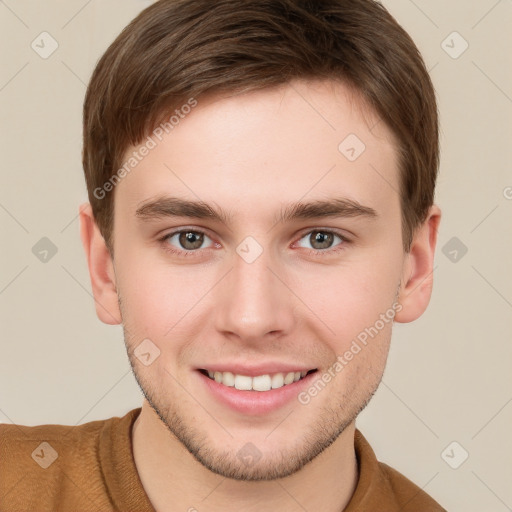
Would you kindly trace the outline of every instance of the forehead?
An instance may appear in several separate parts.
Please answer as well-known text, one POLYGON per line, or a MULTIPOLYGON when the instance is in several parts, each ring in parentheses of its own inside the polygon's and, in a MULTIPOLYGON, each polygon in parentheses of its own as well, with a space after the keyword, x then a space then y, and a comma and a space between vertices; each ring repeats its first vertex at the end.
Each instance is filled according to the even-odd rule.
POLYGON ((395 139, 390 130, 350 87, 337 82, 295 81, 279 87, 224 97, 212 96, 198 100, 194 108, 184 110, 171 126, 150 135, 152 148, 140 159, 140 150, 149 141, 127 149, 125 162, 137 152, 139 159, 131 172, 116 187, 116 201, 125 209, 135 212, 142 203, 167 193, 189 199, 212 200, 247 215, 262 212, 263 206, 269 207, 309 197, 343 196, 355 201, 371 203, 374 209, 385 208, 391 197, 396 204, 399 187, 395 139))

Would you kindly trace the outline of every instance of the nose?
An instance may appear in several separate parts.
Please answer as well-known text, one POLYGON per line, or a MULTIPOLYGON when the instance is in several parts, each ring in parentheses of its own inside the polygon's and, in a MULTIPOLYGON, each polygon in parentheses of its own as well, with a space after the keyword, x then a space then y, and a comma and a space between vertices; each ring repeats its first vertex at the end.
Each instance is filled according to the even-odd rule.
POLYGON ((279 337, 291 332, 295 321, 294 314, 294 295, 287 284, 286 270, 273 258, 264 251, 255 261, 249 262, 235 253, 233 259, 233 268, 217 287, 215 301, 215 325, 218 331, 228 336, 235 337, 246 343, 257 343, 269 338, 279 337))

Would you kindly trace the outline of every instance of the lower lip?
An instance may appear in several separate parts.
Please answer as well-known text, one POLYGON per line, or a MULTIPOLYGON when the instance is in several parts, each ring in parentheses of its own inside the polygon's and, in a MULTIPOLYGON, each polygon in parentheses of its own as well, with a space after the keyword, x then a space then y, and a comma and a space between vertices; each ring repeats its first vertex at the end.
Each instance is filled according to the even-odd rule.
POLYGON ((259 391, 239 390, 233 387, 226 386, 215 381, 197 370, 197 372, 211 394, 222 404, 227 406, 233 410, 246 415, 259 415, 269 413, 276 410, 295 399, 296 400, 299 393, 309 385, 310 380, 314 378, 318 371, 307 375, 298 381, 278 388, 263 392, 259 391))

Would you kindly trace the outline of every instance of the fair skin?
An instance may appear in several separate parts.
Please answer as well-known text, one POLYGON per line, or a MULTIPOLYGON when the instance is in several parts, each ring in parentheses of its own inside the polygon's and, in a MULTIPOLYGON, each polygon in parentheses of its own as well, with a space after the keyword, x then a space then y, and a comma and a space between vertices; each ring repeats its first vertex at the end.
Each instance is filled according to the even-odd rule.
MULTIPOLYGON (((422 314, 430 301, 434 252, 441 212, 433 205, 425 222, 416 231, 410 252, 403 251, 396 152, 391 131, 342 84, 296 81, 291 85, 229 97, 203 100, 115 187, 114 260, 108 252, 88 205, 82 205, 81 230, 99 319, 108 324, 123 324, 130 363, 146 397, 132 433, 135 463, 144 488, 156 510, 251 511, 344 510, 356 487, 358 472, 354 449, 355 419, 380 384, 389 348, 392 322, 385 323, 376 336, 306 406, 295 399, 263 414, 241 413, 214 397, 199 370, 226 363, 246 364, 276 362, 318 371, 308 377, 319 379, 364 329, 375 325, 381 314, 400 304, 394 321, 411 322, 422 314), (162 216, 142 218, 135 210, 164 195, 204 202, 233 216, 228 219, 162 216), (374 210, 375 214, 275 220, 287 204, 345 198, 374 210), (351 132, 364 142, 366 150, 352 163, 337 149, 341 141, 351 132), (150 339, 161 353, 149 366, 142 364, 133 352, 144 339, 150 339), (235 249, 250 235, 263 250, 250 264, 235 249), (249 466, 237 453, 250 442, 261 456, 249 466), (181 227, 193 232, 192 241, 175 236, 159 240, 181 227), (315 240, 315 229, 327 236, 327 242, 315 240)), ((262 396, 266 391, 244 391, 262 396)))

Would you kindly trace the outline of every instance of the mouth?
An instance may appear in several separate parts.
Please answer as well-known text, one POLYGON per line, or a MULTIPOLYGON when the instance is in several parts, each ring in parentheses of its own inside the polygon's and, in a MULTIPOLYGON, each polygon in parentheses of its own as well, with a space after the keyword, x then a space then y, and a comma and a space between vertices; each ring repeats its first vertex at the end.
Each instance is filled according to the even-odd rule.
POLYGON ((271 373, 254 376, 250 376, 232 373, 228 371, 224 372, 207 370, 208 369, 199 369, 199 372, 208 378, 224 386, 233 388, 242 391, 254 391, 263 392, 281 388, 302 380, 307 376, 318 371, 316 368, 308 371, 299 371, 291 372, 271 373))

